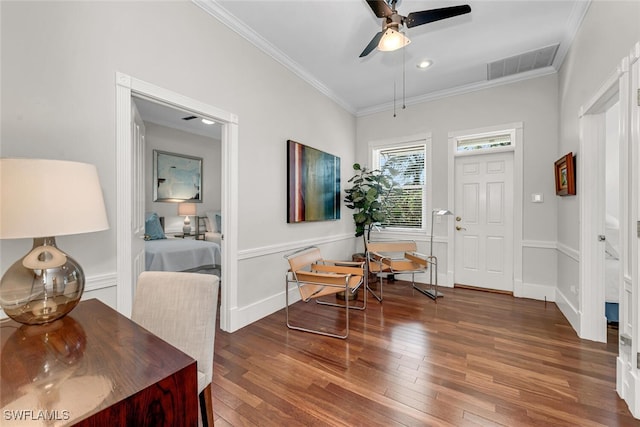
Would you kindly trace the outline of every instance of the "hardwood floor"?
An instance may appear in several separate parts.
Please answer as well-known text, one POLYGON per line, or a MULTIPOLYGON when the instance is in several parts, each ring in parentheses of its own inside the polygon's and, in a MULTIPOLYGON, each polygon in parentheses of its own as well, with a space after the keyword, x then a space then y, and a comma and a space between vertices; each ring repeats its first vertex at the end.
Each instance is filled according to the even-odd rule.
MULTIPOLYGON (((614 329, 608 344, 579 340, 555 304, 466 289, 443 289, 444 296, 437 303, 413 290, 408 282, 398 281, 384 286, 385 298, 382 305, 370 296, 367 311, 351 311, 350 336, 343 340, 290 330, 286 327, 284 309, 231 334, 218 331, 216 338, 213 386, 215 421, 216 426, 445 426, 639 426, 640 421, 633 418, 615 390, 617 335, 614 329)), ((319 318, 328 326, 341 326, 345 321, 339 310, 300 302, 291 307, 299 313, 298 321, 311 321, 319 318), (310 310, 324 313, 319 316, 308 314, 310 310)))

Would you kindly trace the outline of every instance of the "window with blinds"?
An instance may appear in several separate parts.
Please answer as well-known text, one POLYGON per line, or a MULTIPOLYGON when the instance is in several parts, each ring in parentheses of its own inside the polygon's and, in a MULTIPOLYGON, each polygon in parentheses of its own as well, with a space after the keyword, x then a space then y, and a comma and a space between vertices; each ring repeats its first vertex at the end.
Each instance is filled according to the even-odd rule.
POLYGON ((383 171, 390 167, 398 173, 393 178, 395 188, 399 190, 391 198, 391 206, 388 219, 383 225, 389 227, 419 229, 423 227, 425 206, 426 172, 425 161, 426 153, 425 144, 381 149, 377 150, 378 164, 383 171))

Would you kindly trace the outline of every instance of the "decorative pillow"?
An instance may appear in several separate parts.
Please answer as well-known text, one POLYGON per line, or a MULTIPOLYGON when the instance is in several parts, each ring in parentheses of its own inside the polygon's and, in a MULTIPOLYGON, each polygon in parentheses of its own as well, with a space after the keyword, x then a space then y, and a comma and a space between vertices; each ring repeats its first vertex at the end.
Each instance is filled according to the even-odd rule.
POLYGON ((220 223, 220 221, 216 219, 216 215, 220 216, 220 212, 208 211, 206 213, 207 220, 208 219, 212 229, 210 230, 213 232, 217 232, 217 233, 221 232, 220 223))
POLYGON ((163 230, 157 213, 153 212, 146 217, 145 224, 145 234, 148 239, 151 240, 165 239, 166 237, 163 230))
POLYGON ((216 212, 215 215, 215 224, 216 230, 219 234, 220 233, 222 232, 221 223, 221 214, 220 212, 216 212))

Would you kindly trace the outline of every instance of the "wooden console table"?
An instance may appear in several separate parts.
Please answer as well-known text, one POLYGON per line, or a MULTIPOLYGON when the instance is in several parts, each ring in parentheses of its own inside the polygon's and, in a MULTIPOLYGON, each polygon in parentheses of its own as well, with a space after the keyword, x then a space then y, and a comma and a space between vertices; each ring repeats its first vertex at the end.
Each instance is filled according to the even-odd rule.
POLYGON ((166 426, 195 426, 198 422, 197 378, 196 361, 99 301, 92 299, 80 303, 69 315, 48 325, 26 327, 11 320, 0 321, 0 424, 6 426, 29 423, 28 425, 139 426, 151 425, 166 426))

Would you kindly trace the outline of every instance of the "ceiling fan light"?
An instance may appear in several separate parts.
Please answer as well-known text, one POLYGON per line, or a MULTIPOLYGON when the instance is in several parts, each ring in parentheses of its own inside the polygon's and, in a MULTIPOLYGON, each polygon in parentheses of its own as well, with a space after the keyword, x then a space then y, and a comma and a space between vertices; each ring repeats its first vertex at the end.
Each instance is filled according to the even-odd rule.
POLYGON ((393 51, 402 48, 410 43, 410 39, 403 34, 389 27, 384 33, 378 45, 378 50, 383 51, 393 51))

